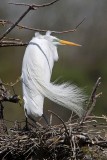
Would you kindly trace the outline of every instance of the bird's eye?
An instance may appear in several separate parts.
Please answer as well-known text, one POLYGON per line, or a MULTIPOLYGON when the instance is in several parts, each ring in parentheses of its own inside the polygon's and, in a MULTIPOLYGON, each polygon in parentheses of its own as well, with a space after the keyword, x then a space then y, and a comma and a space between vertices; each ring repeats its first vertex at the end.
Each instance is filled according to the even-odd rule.
POLYGON ((58 40, 57 39, 53 39, 53 42, 58 42, 58 40))

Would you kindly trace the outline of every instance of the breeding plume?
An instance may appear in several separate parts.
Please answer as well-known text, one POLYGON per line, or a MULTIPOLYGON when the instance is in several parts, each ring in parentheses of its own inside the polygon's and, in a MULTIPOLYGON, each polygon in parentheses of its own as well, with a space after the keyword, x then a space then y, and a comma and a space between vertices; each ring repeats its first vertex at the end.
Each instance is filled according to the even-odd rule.
POLYGON ((22 71, 22 75, 23 95, 24 103, 25 115, 31 119, 35 120, 35 117, 42 116, 43 114, 43 110, 44 98, 46 97, 52 101, 53 101, 62 106, 67 108, 67 109, 71 110, 77 114, 77 115, 81 116, 83 112, 83 108, 84 96, 82 92, 79 88, 74 85, 67 82, 66 83, 58 84, 51 82, 50 81, 55 60, 56 61, 58 61, 58 57, 57 46, 60 45, 64 45, 79 46, 81 45, 72 42, 64 41, 66 40, 61 40, 53 36, 51 36, 49 31, 45 34, 47 35, 42 35, 38 33, 35 34, 35 35, 29 43, 26 49, 25 54, 23 60, 22 71))

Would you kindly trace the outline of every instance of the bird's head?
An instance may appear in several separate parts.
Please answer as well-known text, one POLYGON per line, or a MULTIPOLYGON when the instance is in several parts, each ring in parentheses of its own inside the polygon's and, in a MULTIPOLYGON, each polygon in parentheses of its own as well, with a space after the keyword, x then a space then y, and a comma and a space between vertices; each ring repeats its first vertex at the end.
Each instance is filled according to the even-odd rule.
POLYGON ((43 38, 53 43, 55 46, 60 45, 64 45, 77 46, 81 46, 81 45, 76 43, 64 40, 59 39, 54 36, 52 36, 50 31, 47 31, 45 35, 42 35, 38 33, 35 34, 35 36, 40 36, 38 37, 42 39, 43 38))

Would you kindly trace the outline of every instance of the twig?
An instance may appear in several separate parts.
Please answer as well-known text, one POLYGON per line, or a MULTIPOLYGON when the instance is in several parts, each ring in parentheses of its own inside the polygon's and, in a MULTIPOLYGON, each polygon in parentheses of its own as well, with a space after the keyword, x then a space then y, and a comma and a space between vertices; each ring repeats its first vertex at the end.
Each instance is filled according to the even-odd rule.
POLYGON ((17 46, 15 47, 23 46, 27 46, 29 44, 27 43, 18 43, 14 44, 16 43, 12 44, 2 44, 1 42, 0 47, 13 47, 17 46))
POLYGON ((0 44, 22 44, 22 42, 16 41, 5 40, 4 42, 3 40, 0 44))
POLYGON ((99 142, 95 142, 94 145, 97 145, 101 147, 107 147, 107 141, 97 141, 99 142))
POLYGON ((60 120, 64 126, 66 132, 69 137, 69 132, 68 131, 65 123, 57 114, 50 110, 48 110, 49 112, 53 114, 59 119, 60 119, 60 120))
POLYGON ((42 7, 46 7, 51 5, 61 0, 54 0, 54 1, 47 3, 39 5, 35 4, 30 5, 32 4, 20 3, 15 3, 9 2, 9 4, 18 5, 22 5, 30 7, 33 9, 41 8, 42 7))
POLYGON ((3 34, 0 38, 1 41, 10 31, 11 33, 11 29, 12 31, 15 27, 25 16, 31 9, 31 7, 27 8, 27 9, 19 18, 9 29, 8 28, 4 34, 3 32, 3 34))
MULTIPOLYGON (((70 29, 62 31, 54 31, 56 30, 51 31, 51 33, 62 34, 71 32, 75 32, 80 25, 85 21, 86 17, 78 24, 77 25, 74 29, 70 29)), ((16 26, 20 28, 21 30, 21 28, 24 29, 30 30, 38 32, 46 32, 49 30, 43 29, 39 29, 25 26, 17 24, 16 26)), ((14 24, 14 23, 8 20, 0 20, 0 24, 3 24, 3 26, 6 24, 14 24)))
MULTIPOLYGON (((18 42, 22 42, 21 39, 10 37, 4 37, 4 40, 10 40, 18 42)), ((2 40, 2 42, 3 42, 3 41, 2 40)))
POLYGON ((75 27, 75 30, 85 21, 86 17, 84 17, 82 21, 75 27))
POLYGON ((0 47, 4 47, 13 46, 24 46, 28 44, 27 42, 23 42, 19 39, 11 38, 3 37, 6 39, 1 41, 0 42, 0 47))
MULTIPOLYGON (((17 24, 16 26, 20 28, 20 29, 24 29, 38 32, 46 32, 49 30, 43 29, 39 29, 25 26, 17 24)), ((77 27, 76 25, 75 29, 71 29, 62 31, 51 31, 51 33, 61 34, 66 33, 72 32, 76 31, 77 27)), ((2 25, 7 24, 15 24, 13 22, 6 20, 0 20, 0 24, 4 24, 2 25)))
MULTIPOLYGON (((36 6, 36 9, 42 7, 50 6, 51 5, 60 0, 55 0, 53 1, 52 2, 40 5, 34 5, 36 4, 30 5, 26 5, 29 6, 26 10, 19 18, 9 29, 8 28, 4 34, 3 32, 3 34, 0 38, 1 41, 10 31, 11 33, 11 30, 13 30, 17 24, 21 21, 30 10, 34 10, 36 6)), ((18 5, 22 5, 20 4, 22 3, 17 4, 19 3, 9 3, 11 4, 18 5)), ((23 5, 25 5, 25 4, 21 4, 23 5)))
POLYGON ((92 111, 95 106, 96 102, 96 100, 102 93, 102 92, 96 95, 97 90, 99 86, 101 83, 101 77, 99 77, 94 86, 91 94, 87 105, 87 110, 81 122, 82 124, 84 120, 90 115, 92 111), (91 107, 90 105, 91 103, 91 107))
POLYGON ((20 80, 21 82, 21 77, 18 77, 14 83, 13 82, 7 83, 2 82, 3 85, 6 86, 12 87, 16 85, 20 80))
POLYGON ((97 98, 101 96, 102 94, 102 92, 98 93, 100 94, 95 95, 95 97, 94 98, 91 106, 88 110, 85 117, 87 117, 85 119, 90 115, 94 107, 95 107, 97 98))
POLYGON ((75 136, 72 136, 72 146, 73 150, 72 148, 73 152, 73 156, 74 160, 77 160, 76 153, 76 147, 75 140, 75 136))
MULTIPOLYGON (((97 119, 101 119, 106 121, 107 123, 107 116, 103 115, 101 116, 97 116, 93 115, 95 116, 86 116, 88 117, 85 119, 90 119, 92 120, 95 119, 93 120, 97 119)), ((92 122, 91 120, 90 122, 92 122)), ((86 120, 86 122, 87 122, 87 121, 86 120)))
MULTIPOLYGON (((16 94, 12 95, 10 94, 4 86, 4 85, 0 79, 0 102, 2 105, 2 102, 9 101, 9 102, 18 103, 20 101, 20 97, 17 95, 16 94)), ((11 84, 12 88, 16 83, 12 85, 11 84)))
POLYGON ((52 124, 52 117, 53 119, 52 114, 50 114, 50 118, 49 121, 50 127, 52 124))
POLYGON ((12 150, 15 150, 13 149, 11 150, 10 150, 6 153, 2 159, 3 160, 5 160, 8 154, 12 152, 12 150))
POLYGON ((94 101, 95 95, 98 88, 101 83, 101 77, 99 77, 95 84, 95 86, 93 88, 92 92, 90 96, 89 101, 87 105, 87 109, 89 107, 90 103, 94 101))

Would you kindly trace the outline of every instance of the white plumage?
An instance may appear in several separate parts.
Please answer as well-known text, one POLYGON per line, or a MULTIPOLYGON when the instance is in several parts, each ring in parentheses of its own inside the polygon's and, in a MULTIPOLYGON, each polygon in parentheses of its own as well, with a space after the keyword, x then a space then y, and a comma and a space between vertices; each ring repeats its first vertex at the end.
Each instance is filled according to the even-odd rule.
POLYGON ((52 71, 54 64, 54 62, 58 60, 57 45, 65 44, 70 45, 78 46, 80 45, 70 42, 61 40, 55 37, 50 35, 50 32, 47 32, 46 35, 42 35, 38 33, 35 34, 35 37, 33 37, 26 49, 25 54, 23 59, 22 72, 22 79, 23 91, 24 107, 26 116, 31 117, 29 118, 35 119, 35 117, 42 116, 43 114, 43 110, 44 98, 46 97, 62 106, 63 106, 73 111, 78 115, 81 116, 83 113, 83 105, 85 98, 85 97, 80 89, 74 85, 68 83, 68 82, 60 84, 61 85, 50 82, 52 71))

